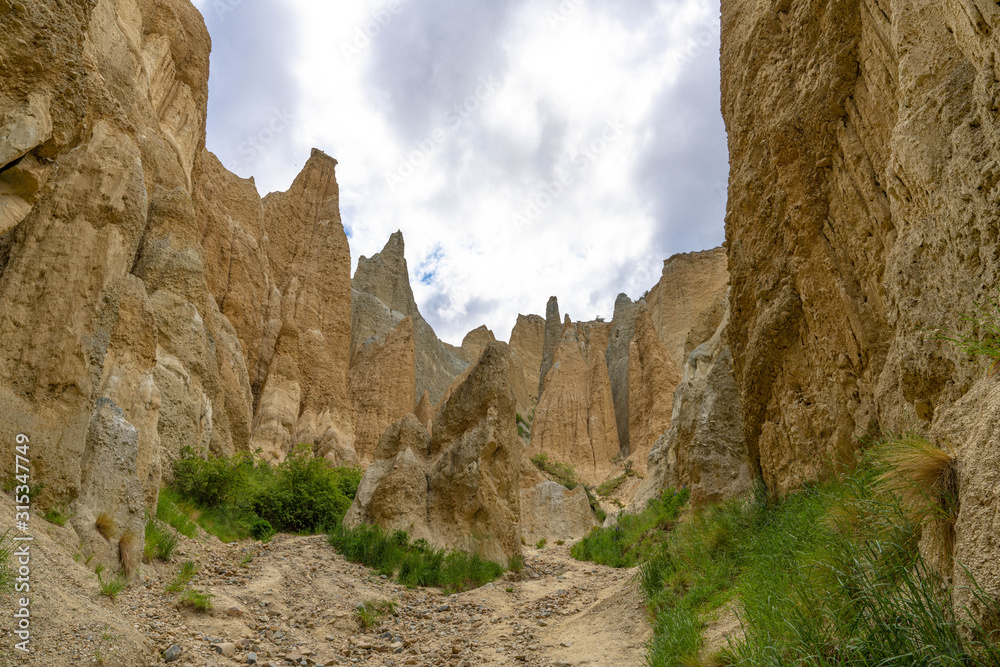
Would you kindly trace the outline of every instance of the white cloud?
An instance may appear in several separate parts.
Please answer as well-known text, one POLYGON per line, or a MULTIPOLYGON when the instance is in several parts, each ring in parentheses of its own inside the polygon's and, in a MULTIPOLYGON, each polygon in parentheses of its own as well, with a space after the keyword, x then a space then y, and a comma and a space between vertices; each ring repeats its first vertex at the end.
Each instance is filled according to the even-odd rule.
MULTIPOLYGON (((664 222, 648 186, 644 165, 691 138, 675 117, 663 117, 663 101, 692 62, 718 61, 717 5, 705 0, 651 1, 640 20, 629 20, 629 6, 598 8, 596 3, 574 0, 576 9, 553 23, 557 2, 513 1, 488 39, 471 39, 467 61, 431 64, 402 83, 385 83, 388 67, 407 68, 419 53, 404 51, 414 45, 429 51, 461 43, 463 29, 435 20, 419 21, 432 3, 412 0, 329 3, 322 0, 283 0, 296 25, 294 50, 275 44, 276 56, 286 58, 297 90, 291 128, 240 171, 254 174, 262 192, 286 188, 302 164, 287 161, 286 154, 305 156, 314 145, 337 157, 343 218, 351 233, 352 257, 374 254, 397 227, 404 232, 413 288, 422 311, 443 339, 458 343, 465 332, 485 322, 501 339, 507 336, 518 312, 543 313, 547 297, 557 295, 563 310, 578 320, 610 315, 619 290, 635 296, 655 283, 670 242, 662 237, 664 222), (495 91, 481 81, 500 82, 495 91)), ((721 205, 704 205, 715 218, 693 236, 722 241, 721 205)), ((209 136, 209 144, 228 165, 235 160, 232 138, 209 136)), ((216 49, 227 49, 225 23, 209 21, 216 49)), ((725 178, 725 163, 709 167, 725 178)))

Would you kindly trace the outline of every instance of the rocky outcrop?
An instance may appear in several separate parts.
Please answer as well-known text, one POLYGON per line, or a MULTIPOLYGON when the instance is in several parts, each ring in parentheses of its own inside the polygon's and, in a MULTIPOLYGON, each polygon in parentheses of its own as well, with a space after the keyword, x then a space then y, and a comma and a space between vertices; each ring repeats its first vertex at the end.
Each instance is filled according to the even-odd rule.
POLYGON ((721 247, 709 250, 675 255, 665 260, 660 280, 642 299, 648 305, 650 316, 656 330, 678 368, 683 368, 688 355, 699 345, 711 338, 718 327, 723 315, 723 300, 729 286, 729 276, 726 249, 721 247))
POLYGON ((517 321, 511 333, 509 341, 512 355, 516 356, 520 362, 524 377, 524 384, 527 390, 526 396, 518 396, 518 410, 526 417, 532 413, 538 401, 538 381, 540 377, 544 347, 546 321, 537 315, 518 315, 517 321))
POLYGON ((611 325, 604 322, 572 323, 566 318, 561 339, 554 351, 552 367, 547 375, 546 386, 535 413, 530 444, 530 454, 544 453, 552 459, 573 464, 583 480, 589 483, 600 483, 615 468, 613 461, 620 451, 609 377, 605 357, 611 325))
POLYGON ((525 456, 521 470, 520 515, 522 537, 527 544, 534 544, 544 539, 551 543, 579 539, 586 536, 598 524, 585 489, 582 484, 571 490, 556 482, 544 478, 535 466, 525 456))
POLYGON ((670 428, 655 444, 648 456, 648 470, 633 500, 633 507, 641 510, 649 500, 659 497, 665 489, 689 488, 694 504, 711 503, 745 495, 750 491, 754 478, 742 428, 742 408, 733 374, 732 359, 727 337, 729 314, 726 308, 722 323, 711 339, 699 346, 689 355, 682 380, 674 394, 673 416, 670 428))
MULTIPOLYGON (((960 318, 995 296, 1000 260, 997 253, 1000 137, 996 31, 1000 23, 1000 6, 980 0, 930 3, 901 1, 759 3, 748 0, 729 0, 722 5, 722 104, 729 137, 731 172, 726 228, 733 288, 730 338, 749 451, 771 491, 783 493, 826 472, 834 461, 850 460, 865 432, 918 430, 948 435, 959 457, 961 510, 956 528, 955 555, 992 595, 1000 591, 994 564, 1000 553, 983 525, 996 525, 1000 498, 986 432, 995 416, 991 395, 994 379, 984 377, 985 363, 928 336, 927 330, 964 327, 960 318)), ((966 582, 966 570, 955 567, 955 582, 966 582)))
POLYGON ((549 299, 546 309, 542 355, 537 396, 541 398, 547 379, 547 375, 554 362, 555 350, 559 343, 563 330, 557 298, 554 296, 549 299))
POLYGON ((629 345, 628 358, 629 369, 628 380, 628 427, 629 443, 627 454, 632 459, 636 472, 643 475, 646 470, 646 460, 654 444, 671 426, 674 391, 681 378, 681 374, 673 359, 657 335, 645 304, 641 302, 635 318, 635 332, 629 345))
POLYGON ((611 387, 612 396, 615 408, 615 416, 620 446, 627 457, 629 451, 629 426, 630 422, 629 399, 629 355, 630 347, 635 331, 635 320, 639 304, 634 302, 625 294, 619 294, 616 300, 607 349, 605 355, 611 387))
POLYGON ((372 460, 381 437, 388 427, 406 415, 414 412, 415 394, 415 351, 412 319, 407 317, 389 333, 383 345, 374 340, 365 343, 356 353, 351 367, 349 389, 354 408, 356 424, 354 450, 360 462, 364 464, 372 460))
POLYGON ((422 537, 438 545, 475 552, 502 562, 521 551, 519 477, 525 448, 517 436, 511 382, 514 372, 507 344, 492 342, 435 417, 431 434, 411 415, 390 427, 383 436, 345 520, 345 524, 376 523, 384 527, 405 529, 416 538, 422 537))
POLYGON ((473 364, 477 362, 483 351, 489 344, 496 341, 494 334, 484 325, 470 332, 464 338, 460 350, 462 358, 469 364, 473 364))
POLYGON ((395 232, 380 252, 370 258, 360 257, 352 284, 351 331, 351 353, 352 357, 363 343, 372 338, 380 340, 405 317, 413 318, 416 359, 417 396, 427 392, 431 403, 438 403, 451 383, 470 363, 440 341, 418 310, 410 287, 402 233, 395 232))

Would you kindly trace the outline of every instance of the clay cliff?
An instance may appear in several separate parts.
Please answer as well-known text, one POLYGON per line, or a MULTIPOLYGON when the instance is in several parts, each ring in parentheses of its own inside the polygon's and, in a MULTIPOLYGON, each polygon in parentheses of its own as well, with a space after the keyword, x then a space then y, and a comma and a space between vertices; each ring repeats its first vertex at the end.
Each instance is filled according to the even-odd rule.
POLYGON ((431 404, 437 404, 454 379, 470 365, 460 350, 446 345, 439 340, 433 330, 420 313, 414 300, 404 253, 404 241, 401 232, 395 232, 382 250, 370 258, 361 257, 351 284, 350 354, 352 358, 365 342, 373 338, 380 341, 405 317, 413 318, 416 362, 416 394, 419 398, 426 391, 431 404))
MULTIPOLYGON (((1000 592, 996 544, 982 526, 996 525, 1000 500, 996 476, 1000 443, 993 423, 1000 387, 984 373, 987 365, 928 335, 928 330, 963 328, 961 318, 996 296, 998 273, 1000 115, 997 30, 1000 26, 1000 6, 984 0, 934 3, 884 0, 775 2, 728 0, 722 4, 722 104, 729 137, 731 171, 726 233, 732 279, 732 317, 729 335, 750 455, 771 490, 781 494, 851 458, 863 434, 915 429, 956 447, 960 482, 954 560, 963 563, 988 592, 1000 592)), ((955 569, 957 589, 966 581, 965 570, 955 569)), ((968 602, 966 593, 958 593, 958 605, 968 602)))

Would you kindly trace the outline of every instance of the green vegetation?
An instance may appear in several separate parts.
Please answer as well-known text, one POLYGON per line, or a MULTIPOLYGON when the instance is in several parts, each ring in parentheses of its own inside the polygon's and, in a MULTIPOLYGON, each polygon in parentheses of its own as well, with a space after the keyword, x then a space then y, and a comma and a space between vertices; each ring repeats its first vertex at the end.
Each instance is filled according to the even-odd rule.
POLYGON ((211 599, 214 596, 210 593, 193 589, 188 589, 180 596, 180 606, 189 608, 199 613, 207 613, 211 611, 212 607, 211 599))
POLYGON ((333 468, 324 459, 315 458, 308 446, 299 446, 285 461, 275 467, 246 455, 229 458, 211 456, 203 458, 187 447, 175 464, 173 488, 161 493, 164 522, 183 524, 182 515, 193 517, 202 528, 226 542, 249 538, 266 540, 276 531, 310 534, 338 525, 352 502, 363 473, 356 468, 333 468))
POLYGON ((555 478, 556 481, 568 489, 572 490, 579 486, 580 482, 576 474, 575 468, 570 464, 554 461, 550 461, 546 454, 542 453, 531 457, 531 462, 541 471, 555 478))
POLYGON ((978 305, 973 315, 965 315, 961 319, 970 326, 967 333, 942 329, 937 331, 933 338, 953 343, 971 357, 984 356, 993 361, 989 370, 990 375, 995 375, 1000 369, 1000 302, 991 298, 986 305, 978 305))
POLYGON ((156 512, 156 518, 172 527, 179 533, 189 538, 194 538, 197 533, 197 524, 177 505, 178 495, 165 488, 159 495, 156 512))
POLYGON ((571 555, 578 560, 591 561, 613 567, 633 567, 650 556, 666 541, 690 495, 686 489, 680 492, 669 490, 658 499, 651 501, 644 512, 638 515, 619 515, 617 524, 609 528, 595 528, 591 534, 572 547, 571 555))
POLYGON ((149 563, 155 558, 168 563, 179 540, 177 533, 162 525, 156 519, 149 519, 146 524, 145 529, 143 555, 144 562, 149 563))
POLYGON ((174 592, 178 593, 184 590, 193 578, 197 571, 197 565, 191 561, 185 561, 182 565, 177 576, 166 588, 166 592, 174 592))
POLYGON ((12 540, 9 535, 10 529, 0 536, 0 597, 12 589, 15 578, 15 569, 11 563, 11 559, 14 549, 12 540))
MULTIPOLYGON (((616 529, 599 530, 574 547, 574 556, 608 564, 640 564, 639 581, 653 620, 654 636, 648 646, 647 664, 653 667, 712 664, 757 666, 1000 665, 1000 634, 952 611, 952 590, 922 558, 916 546, 925 530, 944 531, 945 539, 952 529, 955 493, 953 456, 923 439, 911 435, 891 439, 870 449, 855 472, 791 494, 781 503, 772 502, 761 484, 750 501, 741 499, 702 509, 671 528, 671 504, 660 500, 616 529), (714 656, 700 655, 703 623, 735 599, 745 635, 714 656)), ((970 591, 982 618, 1000 619, 1000 603, 984 595, 973 583, 970 591)))
POLYGON ((535 544, 536 548, 540 550, 545 548, 543 547, 545 547, 547 543, 547 539, 546 538, 542 538, 535 544))
POLYGON ((362 525, 352 529, 339 525, 328 534, 328 542, 350 561, 375 569, 379 574, 389 577, 396 576, 398 582, 408 587, 438 587, 449 593, 456 593, 480 587, 498 578, 504 571, 503 566, 474 554, 436 549, 424 540, 411 541, 404 531, 387 532, 377 526, 362 525))
POLYGON ((121 575, 117 575, 105 581, 102 576, 103 567, 97 574, 100 590, 100 595, 109 597, 113 603, 119 594, 126 588, 126 581, 121 575))
POLYGON ((383 616, 396 614, 395 604, 391 601, 387 600, 368 600, 358 605, 354 615, 364 631, 379 625, 383 616))
POLYGON ((589 487, 584 486, 587 495, 589 504, 597 519, 602 524, 607 520, 607 513, 601 508, 600 503, 596 496, 589 487))
POLYGON ((608 480, 598 486, 595 492, 597 495, 605 498, 613 494, 630 478, 639 476, 633 469, 633 461, 628 460, 623 463, 625 469, 623 474, 608 480))
POLYGON ((516 574, 520 574, 523 571, 524 565, 523 557, 519 554, 515 554, 509 558, 508 565, 508 570, 516 574))
POLYGON ((53 508, 48 510, 47 510, 42 514, 42 518, 48 522, 63 527, 70 517, 59 509, 53 508))

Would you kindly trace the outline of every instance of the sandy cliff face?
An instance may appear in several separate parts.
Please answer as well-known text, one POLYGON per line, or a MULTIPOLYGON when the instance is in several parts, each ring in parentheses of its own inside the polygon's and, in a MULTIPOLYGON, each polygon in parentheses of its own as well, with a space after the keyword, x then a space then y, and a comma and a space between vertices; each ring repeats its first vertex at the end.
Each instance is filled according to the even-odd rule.
POLYGON ((782 492, 819 475, 838 457, 849 457, 866 430, 915 428, 948 437, 958 451, 961 482, 956 554, 991 591, 1000 590, 998 575, 984 564, 998 553, 980 526, 997 524, 1000 505, 987 426, 994 380, 983 378, 983 365, 926 336, 927 329, 960 327, 960 317, 994 295, 998 274, 1000 116, 997 30, 1000 26, 1000 6, 984 0, 933 2, 867 0, 759 3, 748 0, 728 0, 722 4, 723 109, 729 135, 732 170, 726 227, 733 287, 731 342, 750 452, 772 490, 782 492))
POLYGON ((520 475, 525 449, 516 433, 512 377, 514 373, 507 344, 493 342, 486 347, 480 358, 437 414, 430 434, 411 414, 390 427, 379 442, 374 462, 367 470, 344 522, 350 525, 367 522, 409 531, 416 538, 424 538, 438 545, 475 552, 503 562, 520 551, 520 475))
POLYGON ((402 234, 396 231, 381 251, 370 258, 361 257, 352 282, 351 349, 352 357, 363 343, 371 338, 383 340, 388 331, 405 317, 411 317, 413 321, 416 355, 417 397, 428 392, 430 404, 437 404, 453 381, 470 363, 463 358, 461 350, 447 346, 439 340, 430 326, 419 312, 410 287, 402 234))
POLYGON ((574 465, 583 480, 589 483, 600 483, 614 468, 613 460, 620 450, 611 391, 611 385, 605 361, 610 325, 602 322, 572 323, 567 319, 563 326, 562 336, 553 354, 553 363, 545 378, 545 386, 535 413, 530 446, 530 454, 544 453, 552 459, 574 465))

